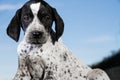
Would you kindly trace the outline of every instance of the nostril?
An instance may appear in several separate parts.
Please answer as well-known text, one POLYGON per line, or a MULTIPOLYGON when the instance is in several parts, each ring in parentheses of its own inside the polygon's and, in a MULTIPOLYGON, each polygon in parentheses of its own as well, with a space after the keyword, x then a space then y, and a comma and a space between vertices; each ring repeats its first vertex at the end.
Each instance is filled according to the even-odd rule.
POLYGON ((44 32, 37 31, 36 31, 32 32, 33 39, 34 38, 38 38, 42 37, 43 33, 44 32))

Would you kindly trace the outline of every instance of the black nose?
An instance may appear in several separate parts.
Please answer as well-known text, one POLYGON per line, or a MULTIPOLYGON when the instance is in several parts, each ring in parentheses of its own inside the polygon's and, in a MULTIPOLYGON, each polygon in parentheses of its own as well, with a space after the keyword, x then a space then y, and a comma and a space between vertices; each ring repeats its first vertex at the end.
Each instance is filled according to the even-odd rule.
POLYGON ((33 39, 34 38, 41 38, 43 34, 43 32, 39 31, 36 31, 32 32, 33 39))

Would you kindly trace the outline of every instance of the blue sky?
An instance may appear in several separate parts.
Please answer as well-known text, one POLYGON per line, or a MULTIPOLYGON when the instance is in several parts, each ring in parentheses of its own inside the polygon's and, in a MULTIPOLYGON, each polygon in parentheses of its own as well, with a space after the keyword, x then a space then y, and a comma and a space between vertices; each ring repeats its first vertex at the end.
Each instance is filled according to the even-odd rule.
MULTIPOLYGON (((65 24, 65 29, 64 34, 62 37, 62 38, 64 42, 71 51, 86 64, 91 64, 99 61, 108 56, 112 54, 111 51, 115 51, 119 50, 120 46, 120 1, 118 0, 70 0, 46 0, 47 2, 57 9, 57 10, 63 19, 65 24)), ((18 56, 17 55, 17 46, 22 38, 23 36, 23 34, 21 34, 21 38, 18 43, 17 43, 11 39, 6 35, 6 29, 11 19, 14 15, 17 9, 21 7, 27 0, 0 0, 0 52, 1 50, 0 55, 0 80, 12 80, 12 79, 16 72, 18 64, 17 61, 18 56)))

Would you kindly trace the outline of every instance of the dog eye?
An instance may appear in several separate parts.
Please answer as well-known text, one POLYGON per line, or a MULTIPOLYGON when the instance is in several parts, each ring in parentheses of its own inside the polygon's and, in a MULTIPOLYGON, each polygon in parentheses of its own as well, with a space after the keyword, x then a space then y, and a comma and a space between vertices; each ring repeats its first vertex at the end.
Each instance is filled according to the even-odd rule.
POLYGON ((42 19, 46 20, 46 21, 51 19, 50 15, 44 14, 43 16, 42 14, 42 19))
POLYGON ((51 19, 50 18, 50 17, 51 16, 47 15, 43 17, 47 20, 51 19))
POLYGON ((29 15, 24 15, 23 18, 25 22, 29 22, 31 19, 29 15))

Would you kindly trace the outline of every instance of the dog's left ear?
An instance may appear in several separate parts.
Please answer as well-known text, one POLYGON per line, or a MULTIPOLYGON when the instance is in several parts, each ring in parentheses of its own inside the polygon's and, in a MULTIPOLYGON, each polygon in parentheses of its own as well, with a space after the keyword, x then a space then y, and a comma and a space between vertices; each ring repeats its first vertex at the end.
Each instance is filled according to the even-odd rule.
POLYGON ((55 35, 56 40, 57 40, 62 36, 64 29, 64 23, 62 19, 57 12, 55 8, 53 8, 53 13, 55 24, 55 32, 56 30, 55 35))
POLYGON ((12 19, 9 25, 8 24, 7 32, 8 36, 9 36, 14 40, 17 42, 19 40, 20 32, 21 27, 20 29, 21 23, 21 9, 17 10, 17 11, 15 15, 12 19))

